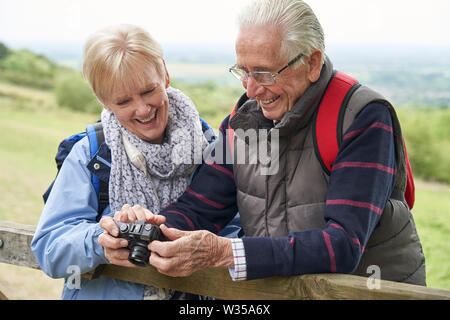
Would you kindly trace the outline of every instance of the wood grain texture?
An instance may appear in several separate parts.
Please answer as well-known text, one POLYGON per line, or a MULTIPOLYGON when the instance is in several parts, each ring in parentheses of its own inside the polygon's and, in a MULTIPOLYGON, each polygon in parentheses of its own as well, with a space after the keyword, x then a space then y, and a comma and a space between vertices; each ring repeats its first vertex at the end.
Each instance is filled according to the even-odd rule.
POLYGON ((0 300, 8 300, 8 299, 0 290, 0 300))
POLYGON ((36 269, 40 269, 39 265, 36 260, 31 250, 30 246, 34 233, 35 228, 31 226, 27 225, 18 224, 10 222, 0 222, 0 243, 2 243, 0 250, 0 262, 29 267, 36 269))
MULTIPOLYGON (((345 274, 313 274, 290 277, 274 277, 256 280, 242 281, 232 281, 227 268, 208 268, 194 273, 188 277, 171 277, 160 274, 153 266, 145 267, 126 268, 113 265, 101 265, 96 269, 81 276, 87 279, 91 279, 101 275, 123 280, 207 296, 228 300, 285 300, 322 299, 347 299, 364 300, 380 299, 384 300, 399 299, 405 300, 410 299, 441 299, 450 300, 450 291, 389 281, 380 280, 379 289, 368 289, 367 278, 345 274)), ((40 268, 30 248, 35 228, 31 226, 7 222, 0 222, 0 262, 37 269, 40 268)), ((6 298, 0 291, 0 300, 6 298)))
POLYGON ((358 276, 341 274, 315 274, 290 277, 273 277, 264 279, 244 281, 232 281, 227 268, 210 268, 199 271, 188 277, 173 278, 161 274, 152 266, 144 268, 125 268, 112 265, 107 265, 103 271, 103 275, 129 281, 203 295, 228 300, 234 299, 259 300, 297 300, 312 299, 319 300, 338 299, 369 300, 378 299, 382 300, 441 299, 450 300, 450 291, 396 282, 381 280, 379 289, 369 289, 367 285, 367 278, 358 276))

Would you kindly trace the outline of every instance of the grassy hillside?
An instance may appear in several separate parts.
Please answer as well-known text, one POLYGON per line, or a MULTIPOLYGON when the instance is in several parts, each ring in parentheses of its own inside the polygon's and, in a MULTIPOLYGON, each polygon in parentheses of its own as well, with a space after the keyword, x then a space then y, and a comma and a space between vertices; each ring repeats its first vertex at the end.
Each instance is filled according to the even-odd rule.
POLYGON ((435 287, 450 290, 450 186, 431 182, 417 181, 416 186, 416 200, 415 205, 412 211, 422 244, 426 259, 427 284, 431 287, 435 287))
POLYGON ((405 139, 409 158, 410 158, 412 168, 416 176, 426 180, 439 181, 450 185, 450 109, 430 108, 417 108, 399 108, 397 112, 402 125, 403 134, 405 139))
POLYGON ((3 169, 0 173, 2 201, 0 201, 0 211, 7 216, 2 216, 2 220, 10 220, 22 223, 37 224, 37 219, 29 212, 34 212, 43 205, 38 195, 46 188, 55 175, 54 155, 59 142, 64 138, 74 133, 84 130, 85 125, 94 122, 98 116, 70 111, 65 109, 57 108, 54 96, 48 92, 29 89, 24 89, 0 83, 0 126, 2 133, 0 140, 0 165, 3 169), (10 210, 12 205, 18 210, 10 210))

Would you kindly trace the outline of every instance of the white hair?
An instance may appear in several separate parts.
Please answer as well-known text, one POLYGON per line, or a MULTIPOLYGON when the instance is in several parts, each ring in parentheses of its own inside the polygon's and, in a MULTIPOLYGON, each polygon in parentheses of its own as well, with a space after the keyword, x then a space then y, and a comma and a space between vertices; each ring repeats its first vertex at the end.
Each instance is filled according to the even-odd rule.
MULTIPOLYGON (((287 61, 302 53, 306 56, 310 55, 314 49, 321 51, 322 55, 322 64, 324 61, 324 55, 325 47, 323 30, 316 16, 310 7, 303 0, 256 0, 251 3, 241 14, 238 18, 238 24, 240 31, 248 26, 270 26, 280 28, 283 36, 280 55, 287 61)), ((303 63, 303 59, 299 60, 303 63)), ((298 63, 297 66, 302 64, 298 63)))

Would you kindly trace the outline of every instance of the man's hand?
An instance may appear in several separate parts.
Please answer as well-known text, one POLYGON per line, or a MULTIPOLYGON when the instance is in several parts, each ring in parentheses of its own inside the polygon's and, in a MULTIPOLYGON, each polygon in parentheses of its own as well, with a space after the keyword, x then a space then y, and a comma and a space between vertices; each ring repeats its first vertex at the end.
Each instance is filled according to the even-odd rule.
POLYGON ((234 266, 233 254, 230 239, 220 237, 206 230, 196 231, 183 231, 173 228, 168 228, 162 224, 160 227, 165 236, 173 241, 162 242, 156 240, 150 243, 148 247, 151 251, 150 264, 156 267, 159 272, 171 276, 189 276, 194 272, 207 267, 216 267, 223 266, 225 267, 234 266))

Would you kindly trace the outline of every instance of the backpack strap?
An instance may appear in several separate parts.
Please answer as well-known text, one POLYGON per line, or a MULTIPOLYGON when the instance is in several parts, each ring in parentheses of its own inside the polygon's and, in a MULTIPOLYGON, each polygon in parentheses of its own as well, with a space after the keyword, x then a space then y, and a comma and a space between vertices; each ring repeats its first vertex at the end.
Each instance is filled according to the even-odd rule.
MULTIPOLYGON (((101 217, 103 211, 109 204, 109 189, 108 183, 104 181, 94 174, 91 174, 92 178, 92 183, 97 194, 98 198, 98 212, 96 220, 99 221, 101 217)), ((95 157, 100 147, 105 140, 102 124, 100 121, 96 123, 88 126, 87 125, 86 130, 89 141, 90 146, 90 150, 91 160, 95 157)))
POLYGON ((355 107, 355 104, 363 108, 370 100, 381 102, 387 106, 392 116, 395 135, 395 139, 398 161, 398 167, 394 189, 390 197, 407 203, 410 209, 413 209, 415 188, 412 171, 406 151, 405 143, 401 133, 400 125, 394 109, 384 98, 374 91, 367 92, 368 87, 363 87, 353 78, 341 72, 335 71, 320 102, 315 115, 313 126, 313 140, 315 152, 324 171, 330 176, 332 165, 336 159, 343 136, 343 132, 350 125, 349 120, 354 119, 351 117, 347 117, 346 114, 350 100, 354 100, 353 107, 349 107, 349 111, 355 116, 361 110, 355 107), (354 94, 358 88, 358 94, 354 94))
MULTIPOLYGON (((99 138, 104 140, 104 138, 99 132, 103 132, 102 129, 101 122, 97 122, 97 123, 87 126, 86 129, 87 135, 89 140, 90 152, 90 156, 91 160, 94 157, 98 150, 102 142, 98 141, 100 139, 99 138)), ((94 175, 92 175, 92 184, 93 184, 97 194, 99 193, 99 178, 94 175)))
POLYGON ((407 177, 407 182, 405 191, 404 195, 405 199, 408 204, 410 209, 412 209, 414 205, 415 201, 415 185, 412 170, 409 159, 407 154, 406 145, 403 137, 404 150, 405 154, 406 171, 407 177))
POLYGON ((216 139, 216 136, 213 129, 209 126, 207 122, 200 117, 201 127, 202 125, 202 131, 209 144, 213 143, 216 139))
POLYGON ((322 97, 316 112, 313 126, 314 148, 318 159, 324 171, 330 176, 331 171, 331 167, 336 158, 340 146, 343 133, 343 129, 342 125, 345 112, 348 102, 354 91, 360 87, 358 81, 344 73, 335 71, 322 97))

